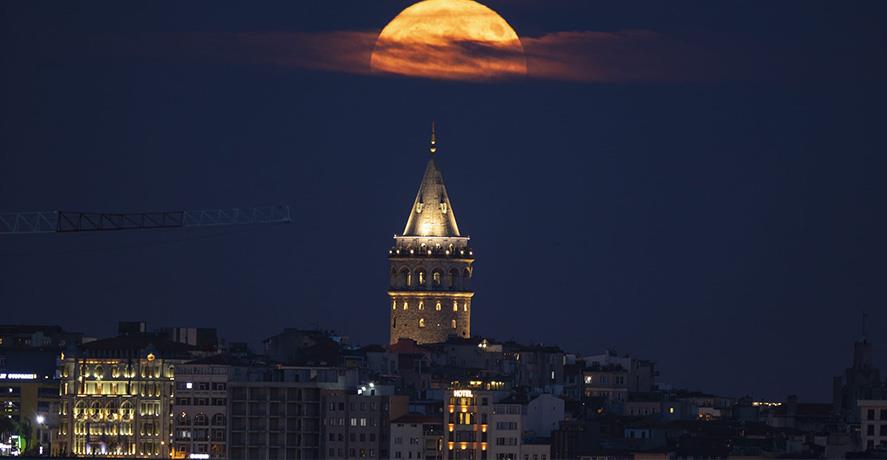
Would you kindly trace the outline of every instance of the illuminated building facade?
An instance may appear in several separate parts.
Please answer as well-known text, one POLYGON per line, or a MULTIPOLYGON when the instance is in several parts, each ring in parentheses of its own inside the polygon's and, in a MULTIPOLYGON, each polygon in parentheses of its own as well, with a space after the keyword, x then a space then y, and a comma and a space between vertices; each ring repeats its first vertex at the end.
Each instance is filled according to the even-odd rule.
POLYGON ((60 455, 115 457, 168 458, 171 453, 173 415, 171 411, 175 394, 174 384, 175 366, 190 359, 191 347, 157 337, 133 334, 83 344, 78 351, 60 355, 61 398, 59 412, 58 448, 55 453, 60 455))
MULTIPOLYGON (((504 389, 504 383, 493 381, 473 381, 466 384, 455 383, 445 399, 444 422, 445 435, 444 450, 444 458, 451 460, 484 460, 494 458, 492 446, 497 434, 494 429, 497 421, 503 421, 497 412, 496 405, 507 393, 504 389)), ((518 427, 515 453, 519 452, 520 431, 518 427)), ((520 420, 519 405, 516 416, 518 425, 520 420)))
POLYGON ((469 244, 469 237, 461 235, 442 177, 434 158, 437 148, 435 134, 432 130, 431 155, 403 233, 394 237, 395 245, 389 250, 390 272, 389 300, 390 304, 390 343, 394 344, 401 338, 409 338, 420 344, 445 342, 448 336, 470 337, 470 316, 473 293, 471 286, 474 256, 469 244))
POLYGON ((52 446, 52 433, 58 427, 59 383, 55 378, 57 352, 31 349, 21 349, 13 350, 5 349, 0 352, 0 417, 5 417, 30 428, 30 433, 14 437, 0 438, 0 455, 20 454, 26 450, 43 455, 50 454, 52 446))

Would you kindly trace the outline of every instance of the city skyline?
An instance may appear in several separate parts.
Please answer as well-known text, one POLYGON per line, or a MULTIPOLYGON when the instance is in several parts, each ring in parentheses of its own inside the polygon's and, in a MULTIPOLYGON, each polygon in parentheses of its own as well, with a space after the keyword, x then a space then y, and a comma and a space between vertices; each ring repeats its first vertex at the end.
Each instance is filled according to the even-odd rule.
POLYGON ((11 307, 6 323, 57 324, 95 336, 109 336, 118 320, 145 320, 154 325, 216 327, 230 340, 256 342, 286 326, 333 329, 364 345, 388 341, 387 251, 412 202, 427 156, 428 126, 436 119, 440 149, 437 156, 456 210, 479 255, 471 335, 549 344, 589 355, 611 349, 656 361, 667 383, 737 396, 747 393, 780 400, 791 393, 813 401, 829 400, 831 377, 846 366, 866 311, 876 366, 887 367, 883 289, 885 244, 882 119, 884 63, 876 59, 884 43, 875 19, 884 16, 880 5, 816 8, 826 3, 707 7, 679 4, 687 19, 644 1, 628 6, 487 2, 525 38, 565 31, 647 29, 694 45, 700 34, 719 46, 737 36, 739 55, 749 54, 749 75, 609 83, 536 79, 483 83, 392 77, 214 59, 201 46, 166 54, 183 36, 219 33, 329 32, 380 29, 410 2, 383 2, 346 7, 271 4, 251 11, 230 5, 206 17, 196 5, 167 18, 163 6, 146 7, 141 17, 107 4, 84 5, 76 17, 26 4, 7 4, 1 49, 12 72, 5 74, 0 212, 46 209, 121 211, 261 205, 282 202, 293 206, 293 224, 230 229, 106 234, 3 236, 0 240, 0 304, 11 307), (772 76, 761 70, 791 52, 803 51, 772 76), (824 22, 837 31, 825 38, 818 33, 824 22), (727 32, 698 31, 699 22, 727 32), (767 39, 782 45, 764 53, 767 39))

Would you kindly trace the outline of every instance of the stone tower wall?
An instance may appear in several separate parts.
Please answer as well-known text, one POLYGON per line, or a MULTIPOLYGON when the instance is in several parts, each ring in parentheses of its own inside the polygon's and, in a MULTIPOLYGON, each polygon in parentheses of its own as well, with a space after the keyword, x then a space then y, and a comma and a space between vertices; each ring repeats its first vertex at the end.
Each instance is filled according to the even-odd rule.
POLYGON ((444 342, 451 334, 464 338, 471 337, 470 320, 472 305, 471 279, 473 272, 472 259, 433 258, 417 256, 418 257, 391 258, 389 297, 390 323, 390 343, 396 343, 399 338, 408 338, 420 343, 431 343, 444 342))

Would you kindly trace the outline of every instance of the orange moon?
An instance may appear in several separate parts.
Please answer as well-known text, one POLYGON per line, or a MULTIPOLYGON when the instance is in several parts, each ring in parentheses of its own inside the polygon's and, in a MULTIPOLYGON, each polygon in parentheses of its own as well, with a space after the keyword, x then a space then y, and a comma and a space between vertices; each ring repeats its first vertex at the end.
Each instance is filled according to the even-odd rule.
POLYGON ((385 26, 378 37, 371 58, 371 68, 376 71, 429 78, 474 80, 493 79, 526 75, 527 67, 523 48, 516 32, 501 16, 491 9, 473 0, 424 0, 406 8, 385 26))

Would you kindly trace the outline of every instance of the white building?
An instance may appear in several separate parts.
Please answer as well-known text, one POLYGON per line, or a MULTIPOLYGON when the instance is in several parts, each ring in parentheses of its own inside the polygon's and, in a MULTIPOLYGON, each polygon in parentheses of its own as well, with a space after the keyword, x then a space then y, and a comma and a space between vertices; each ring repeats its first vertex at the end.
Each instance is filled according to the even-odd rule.
POLYGON ((864 449, 869 450, 881 445, 887 445, 887 400, 858 400, 857 404, 860 410, 861 432, 862 445, 864 449))
POLYGON ((443 427, 443 421, 441 417, 415 414, 408 414, 391 421, 390 428, 390 459, 409 459, 441 460, 444 454, 443 427))
POLYGON ((524 431, 527 436, 536 437, 549 437, 552 431, 558 429, 560 423, 565 417, 564 400, 550 394, 542 394, 528 403, 526 409, 526 414, 524 418, 524 431))
POLYGON ((520 456, 523 434, 523 418, 525 405, 517 403, 500 402, 492 405, 492 410, 489 415, 489 458, 496 460, 518 460, 520 456))
POLYGON ((551 447, 549 443, 523 443, 521 446, 519 460, 549 460, 551 447))

